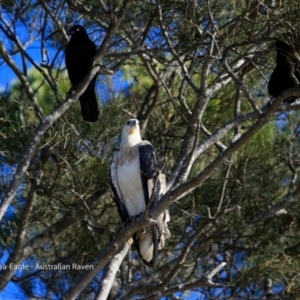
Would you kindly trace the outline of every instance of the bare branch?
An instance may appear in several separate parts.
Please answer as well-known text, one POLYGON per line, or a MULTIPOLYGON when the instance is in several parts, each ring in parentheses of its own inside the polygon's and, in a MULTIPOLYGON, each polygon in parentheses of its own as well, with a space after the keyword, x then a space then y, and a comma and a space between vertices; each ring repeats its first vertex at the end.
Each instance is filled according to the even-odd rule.
POLYGON ((300 90, 299 86, 288 90, 281 93, 267 109, 258 117, 256 122, 239 138, 235 141, 218 157, 211 163, 199 174, 190 180, 170 190, 162 198, 157 207, 152 215, 155 218, 167 208, 174 201, 183 197, 192 190, 203 183, 213 172, 219 166, 242 146, 249 141, 252 136, 257 132, 266 124, 268 123, 273 113, 275 112, 285 98, 286 99, 289 95, 296 95, 300 90))
MULTIPOLYGON (((50 226, 45 229, 44 231, 27 242, 19 252, 15 255, 10 256, 6 264, 19 265, 27 258, 44 245, 54 239, 62 232, 75 223, 81 220, 85 217, 86 207, 86 202, 92 208, 97 206, 99 202, 103 201, 107 196, 107 194, 102 195, 102 191, 97 191, 90 197, 84 202, 80 200, 79 201, 77 209, 72 211, 68 213, 50 226)), ((8 268, 0 270, 0 275, 1 279, 0 284, 0 289, 4 288, 13 275, 16 270, 8 268)), ((29 209, 32 210, 33 202, 29 201, 24 210, 23 214, 29 215, 29 209)), ((24 219, 24 223, 26 226, 26 219, 24 219)))
MULTIPOLYGON (((44 114, 42 109, 39 104, 37 99, 32 89, 28 80, 21 70, 18 67, 12 59, 8 53, 2 41, 0 39, 0 52, 1 56, 5 61, 11 68, 17 76, 21 82, 25 89, 34 106, 38 113, 39 114, 37 114, 40 120, 44 117, 44 114)), ((0 213, 0 215, 0 221, 2 218, 0 213)))
MULTIPOLYGON (((99 67, 92 67, 90 74, 86 76, 80 84, 74 88, 70 90, 64 103, 50 115, 46 117, 36 130, 33 138, 29 144, 12 180, 7 191, 5 196, 1 202, 0 211, 0 221, 1 221, 16 192, 17 189, 28 167, 33 154, 38 144, 45 133, 65 112, 79 97, 85 90, 90 82, 98 72, 99 67)), ((120 16, 117 20, 113 16, 111 25, 101 46, 95 56, 94 61, 99 61, 105 54, 107 50, 115 32, 126 14, 131 4, 132 0, 126 0, 120 12, 120 16)), ((9 59, 6 54, 5 47, 0 40, 0 53, 9 59)), ((23 77, 22 72, 19 76, 23 77)), ((28 81, 24 81, 25 85, 28 81)), ((12 67, 14 64, 12 61, 12 67)))
POLYGON ((190 283, 178 284, 167 289, 166 289, 162 292, 154 293, 151 295, 144 297, 138 298, 136 299, 143 300, 154 300, 158 298, 158 297, 162 297, 172 295, 177 292, 182 291, 190 290, 201 287, 227 287, 230 285, 226 284, 222 284, 214 283, 211 281, 212 277, 222 269, 226 264, 227 263, 223 262, 222 263, 210 272, 208 276, 202 279, 191 282, 190 283))
POLYGON ((126 242, 124 246, 118 254, 114 256, 110 262, 106 267, 104 270, 104 272, 103 276, 101 280, 101 285, 99 289, 99 292, 95 299, 98 300, 106 300, 109 294, 114 280, 118 270, 132 243, 132 239, 131 239, 127 242, 126 242))

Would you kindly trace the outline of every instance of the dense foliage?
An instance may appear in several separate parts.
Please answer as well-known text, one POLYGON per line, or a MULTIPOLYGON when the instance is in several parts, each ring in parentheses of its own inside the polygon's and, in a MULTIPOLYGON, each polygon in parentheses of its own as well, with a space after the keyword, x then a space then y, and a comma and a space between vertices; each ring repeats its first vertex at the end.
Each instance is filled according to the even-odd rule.
POLYGON ((275 38, 284 40, 294 47, 296 60, 300 28, 298 0, 276 1, 220 1, 214 0, 200 1, 96 1, 82 0, 48 1, 40 0, 16 1, 4 0, 0 6, 0 72, 11 68, 17 80, 11 84, 1 77, 1 85, 5 87, 0 97, 1 213, 0 247, 1 251, 0 291, 13 284, 27 296, 43 299, 103 299, 104 282, 109 281, 107 264, 122 247, 131 234, 123 228, 110 190, 109 167, 112 154, 119 146, 121 128, 127 119, 135 117, 141 121, 142 136, 153 144, 164 161, 169 191, 161 201, 161 206, 152 209, 149 214, 156 215, 169 208, 171 219, 169 225, 172 236, 160 254, 154 270, 144 266, 133 247, 123 260, 108 299, 257 299, 298 299, 300 292, 299 270, 300 184, 298 177, 299 165, 299 103, 282 103, 286 96, 300 95, 300 87, 289 90, 269 103, 267 84, 275 64, 275 38), (76 89, 71 89, 64 62, 64 50, 68 41, 67 29, 75 24, 83 24, 98 49, 92 74, 76 89), (100 75, 96 83, 101 115, 95 125, 82 121, 77 95, 97 71, 100 75), (44 269, 36 266, 74 266, 69 269, 44 269), (93 266, 92 270, 79 270, 80 266, 93 266))

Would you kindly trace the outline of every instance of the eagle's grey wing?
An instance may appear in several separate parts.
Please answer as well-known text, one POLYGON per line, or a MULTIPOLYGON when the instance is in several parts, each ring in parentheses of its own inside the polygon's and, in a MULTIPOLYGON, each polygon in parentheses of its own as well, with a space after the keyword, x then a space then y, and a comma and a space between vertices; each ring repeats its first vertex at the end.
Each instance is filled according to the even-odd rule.
POLYGON ((114 195, 114 200, 116 204, 121 218, 123 222, 125 222, 129 220, 129 216, 126 208, 125 203, 119 188, 117 174, 117 161, 118 153, 115 153, 112 160, 110 167, 110 179, 111 187, 113 191, 114 195))
MULTIPOLYGON (((149 142, 146 141, 139 144, 139 156, 141 173, 141 177, 146 205, 147 205, 152 195, 152 190, 156 177, 159 176, 159 172, 161 168, 161 164, 160 159, 155 149, 149 142)), ((161 188, 161 183, 158 177, 157 185, 154 196, 152 205, 155 205, 159 199, 160 190, 161 188)))
MULTIPOLYGON (((141 172, 141 177, 146 205, 149 201, 151 199, 156 178, 157 178, 157 184, 154 190, 153 202, 150 204, 155 206, 160 199, 166 192, 166 184, 165 175, 161 173, 161 167, 162 167, 160 159, 154 147, 148 141, 144 141, 139 144, 139 156, 141 172)), ((149 226, 143 236, 140 232, 137 232, 134 237, 135 244, 138 251, 144 262, 149 266, 153 266, 156 259, 158 249, 162 249, 165 243, 165 239, 171 237, 167 224, 170 219, 168 211, 167 210, 157 218, 157 224, 149 226), (142 257, 141 253, 145 253, 142 257), (152 238, 152 244, 150 242, 152 238), (141 251, 143 247, 144 251, 141 251)))

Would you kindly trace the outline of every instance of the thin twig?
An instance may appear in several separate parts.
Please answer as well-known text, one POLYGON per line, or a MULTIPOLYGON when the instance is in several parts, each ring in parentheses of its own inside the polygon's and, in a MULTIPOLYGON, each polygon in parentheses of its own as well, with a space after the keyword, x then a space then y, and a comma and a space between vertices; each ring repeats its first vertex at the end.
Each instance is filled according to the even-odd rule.
POLYGON ((162 297, 172 295, 177 292, 182 291, 190 290, 201 287, 228 287, 231 285, 225 284, 221 284, 215 283, 211 281, 212 277, 223 268, 226 264, 226 262, 222 262, 221 264, 211 271, 208 275, 210 277, 202 277, 204 278, 189 283, 177 284, 166 289, 162 292, 155 292, 148 296, 144 297, 136 298, 139 300, 155 300, 162 297))
MULTIPOLYGON (((37 115, 40 120, 42 120, 44 116, 43 110, 42 109, 37 99, 27 78, 14 62, 11 57, 8 53, 4 45, 0 39, 0 52, 1 56, 6 63, 7 63, 17 76, 20 81, 25 89, 27 94, 29 98, 32 102, 34 106, 34 107, 37 111, 37 115)), ((0 215, 0 222, 1 220, 1 213, 0 215)))

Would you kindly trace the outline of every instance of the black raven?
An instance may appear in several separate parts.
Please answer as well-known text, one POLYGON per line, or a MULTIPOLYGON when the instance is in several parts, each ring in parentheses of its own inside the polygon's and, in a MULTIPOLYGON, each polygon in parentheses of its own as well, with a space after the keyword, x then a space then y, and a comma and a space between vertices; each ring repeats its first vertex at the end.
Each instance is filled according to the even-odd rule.
MULTIPOLYGON (((277 53, 276 62, 276 66, 270 78, 268 85, 268 91, 271 97, 276 97, 285 90, 296 86, 296 84, 291 76, 292 72, 294 74, 298 81, 300 81, 299 65, 295 59, 291 59, 289 64, 290 55, 291 56, 293 52, 292 47, 286 43, 277 39, 275 44, 277 53)), ((293 102, 298 98, 295 96, 287 99, 283 102, 293 102)))
MULTIPOLYGON (((89 38, 84 27, 79 25, 74 25, 68 32, 71 36, 70 42, 68 44, 66 48, 65 54, 65 58, 66 66, 68 73, 72 86, 78 85, 84 78, 88 74, 93 62, 94 56, 96 53, 97 49, 94 43, 89 38)), ((81 111, 83 119, 89 122, 97 122, 99 113, 98 104, 95 92, 96 75, 95 75, 84 92, 79 98, 81 106, 81 111)))

